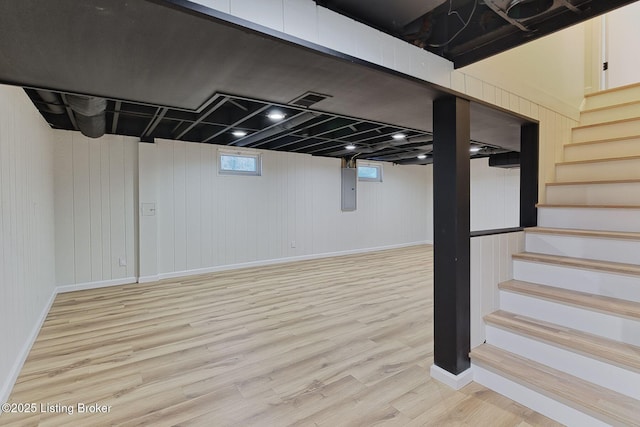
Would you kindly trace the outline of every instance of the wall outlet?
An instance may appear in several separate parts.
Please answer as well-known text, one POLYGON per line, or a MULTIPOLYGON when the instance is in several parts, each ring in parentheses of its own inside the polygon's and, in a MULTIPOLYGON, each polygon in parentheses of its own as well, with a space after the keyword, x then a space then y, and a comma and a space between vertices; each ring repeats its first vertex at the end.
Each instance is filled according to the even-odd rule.
POLYGON ((119 266, 122 267, 126 267, 127 263, 126 258, 122 257, 119 257, 119 266))
POLYGON ((291 248, 296 248, 296 241, 294 240, 295 241, 291 241, 291 248))

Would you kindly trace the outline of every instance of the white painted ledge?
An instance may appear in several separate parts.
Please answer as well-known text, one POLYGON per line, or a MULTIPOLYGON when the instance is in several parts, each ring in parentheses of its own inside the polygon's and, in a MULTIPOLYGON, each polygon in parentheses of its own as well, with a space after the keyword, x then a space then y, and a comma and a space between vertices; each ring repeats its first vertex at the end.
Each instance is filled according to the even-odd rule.
POLYGON ((449 372, 434 364, 430 367, 430 374, 432 378, 456 390, 460 389, 468 384, 473 381, 473 370, 470 368, 456 375, 449 372))

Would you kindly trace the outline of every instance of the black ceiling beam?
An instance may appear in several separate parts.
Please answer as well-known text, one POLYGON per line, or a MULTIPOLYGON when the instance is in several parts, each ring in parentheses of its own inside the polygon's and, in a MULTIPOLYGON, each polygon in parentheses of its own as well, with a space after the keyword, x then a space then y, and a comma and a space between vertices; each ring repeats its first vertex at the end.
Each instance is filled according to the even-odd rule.
POLYGON ((277 134, 281 132, 285 132, 291 129, 309 121, 320 115, 320 113, 315 113, 308 111, 302 111, 297 114, 276 123, 255 133, 246 136, 237 140, 233 145, 241 147, 245 147, 277 134))
MULTIPOLYGON (((243 117, 230 125, 227 126, 223 129, 202 140, 201 142, 206 143, 210 141, 218 136, 227 132, 237 127, 242 123, 251 118, 263 112, 272 107, 272 105, 268 104, 248 114, 243 117)), ((239 104, 232 100, 228 100, 238 106, 239 104)), ((246 108, 245 111, 249 111, 246 108)))
MULTIPOLYGON (((336 131, 341 130, 350 126, 359 124, 365 121, 356 121, 358 122, 351 123, 332 129, 323 132, 316 135, 310 136, 303 138, 296 142, 296 144, 311 139, 318 139, 323 135, 329 134, 336 131)), ((309 145, 308 147, 311 147, 323 144, 328 141, 322 141, 322 142, 309 145)), ((300 149, 294 149, 292 151, 296 152, 300 149)), ((305 153, 310 153, 312 152, 305 151, 305 153)))
POLYGON ((120 110, 122 102, 120 101, 116 101, 115 104, 112 121, 111 132, 113 134, 117 134, 118 123, 120 112, 120 110))
POLYGON ((156 112, 156 113, 150 121, 146 129, 142 133, 141 137, 145 138, 151 135, 160 122, 161 122, 169 109, 166 107, 159 107, 156 112))
POLYGON ((66 96, 63 92, 61 96, 66 112, 69 118, 74 129, 75 130, 79 130, 74 114, 67 101, 66 96))
MULTIPOLYGON (((255 148, 260 147, 288 136, 298 136, 294 134, 296 134, 303 131, 308 130, 316 126, 326 123, 335 119, 336 118, 332 116, 328 116, 322 120, 305 127, 298 129, 291 130, 282 134, 266 139, 254 145, 255 148)), ((278 149, 293 143, 282 143, 280 144, 274 144, 267 147, 270 149, 278 149)))
POLYGON ((218 109, 228 101, 229 97, 224 96, 220 101, 214 102, 212 106, 205 111, 199 115, 199 117, 184 129, 180 133, 175 136, 175 139, 179 140, 190 131, 199 124, 203 121, 212 113, 218 109))

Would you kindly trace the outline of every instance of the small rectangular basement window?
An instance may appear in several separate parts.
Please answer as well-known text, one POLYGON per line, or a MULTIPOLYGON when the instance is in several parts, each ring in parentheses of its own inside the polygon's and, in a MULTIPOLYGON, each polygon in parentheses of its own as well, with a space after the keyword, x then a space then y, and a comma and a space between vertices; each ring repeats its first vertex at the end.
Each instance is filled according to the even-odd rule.
POLYGON ((358 163, 358 180, 361 181, 382 182, 382 164, 362 163, 358 163))
POLYGON ((261 176, 261 154, 257 153, 239 152, 219 151, 219 174, 234 175, 238 175, 261 176))

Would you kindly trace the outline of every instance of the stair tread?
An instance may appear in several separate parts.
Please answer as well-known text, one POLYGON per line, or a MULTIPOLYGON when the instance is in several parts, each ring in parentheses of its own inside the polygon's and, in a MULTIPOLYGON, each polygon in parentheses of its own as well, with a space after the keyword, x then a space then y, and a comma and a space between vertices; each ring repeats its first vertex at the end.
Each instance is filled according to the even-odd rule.
POLYGON ((618 157, 603 158, 583 160, 561 162, 557 162, 555 166, 563 166, 585 164, 590 164, 608 162, 627 161, 640 160, 640 155, 632 155, 634 156, 618 157))
POLYGON ((576 181, 556 182, 546 183, 547 186, 576 185, 604 185, 613 184, 636 183, 640 183, 640 179, 619 179, 617 180, 603 180, 581 181, 576 181))
POLYGON ((603 231, 591 230, 558 228, 540 227, 529 227, 524 229, 526 233, 559 235, 583 237, 593 237, 631 240, 640 240, 640 233, 634 232, 603 231))
POLYGON ((564 256, 527 252, 513 254, 513 259, 531 261, 580 268, 608 272, 635 275, 640 275, 640 265, 589 259, 568 257, 564 256))
POLYGON ((549 300, 560 303, 567 304, 584 308, 609 314, 631 318, 635 320, 640 320, 640 303, 632 301, 619 299, 606 296, 571 290, 517 280, 513 279, 499 284, 499 289, 533 296, 549 300))
POLYGON ((628 369, 640 372, 640 347, 580 331, 566 327, 505 311, 499 310, 484 317, 485 322, 492 325, 510 330, 552 343, 579 353, 628 369))
POLYGON ((640 205, 610 205, 578 204, 555 204, 539 203, 535 205, 538 208, 562 208, 593 209, 640 209, 640 205))
POLYGON ((473 362, 479 365, 485 366, 515 381, 526 385, 539 392, 556 399, 577 409, 586 411, 590 415, 612 424, 620 424, 632 426, 640 426, 640 401, 549 367, 490 345, 484 344, 471 351, 470 356, 473 362))

